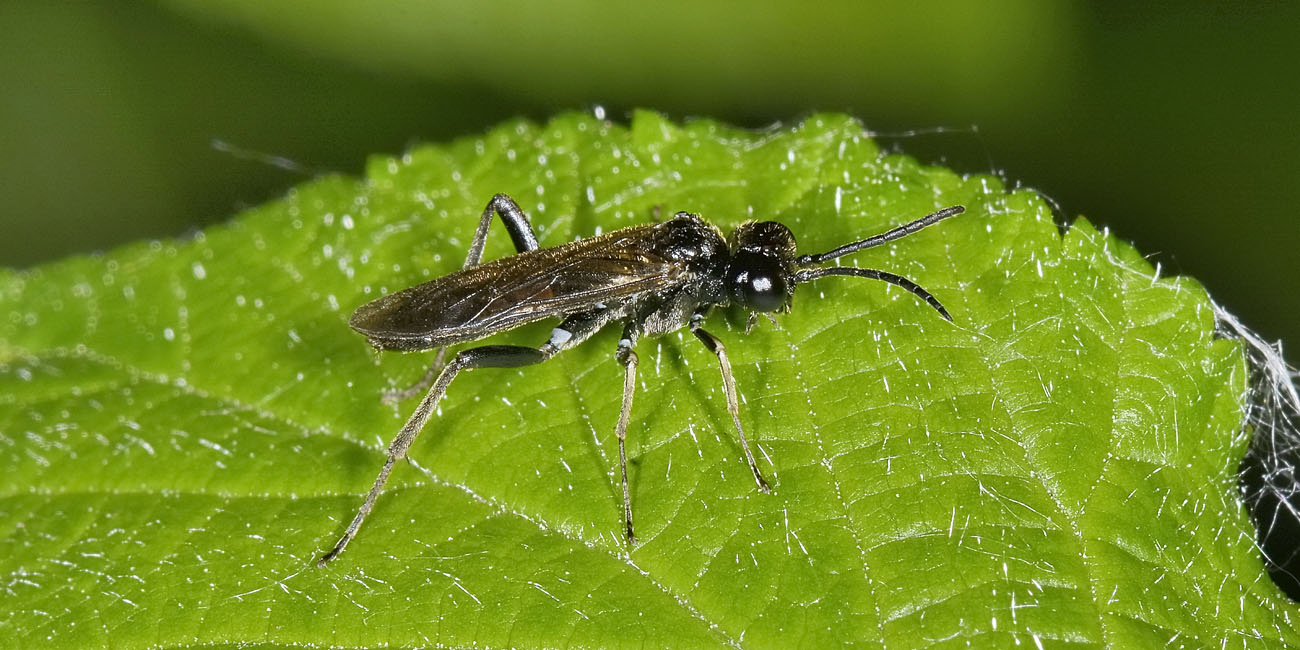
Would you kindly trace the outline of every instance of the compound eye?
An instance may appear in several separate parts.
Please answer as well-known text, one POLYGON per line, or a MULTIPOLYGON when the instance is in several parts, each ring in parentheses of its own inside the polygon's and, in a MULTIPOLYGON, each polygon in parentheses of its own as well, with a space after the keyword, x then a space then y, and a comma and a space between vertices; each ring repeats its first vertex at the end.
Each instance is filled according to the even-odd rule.
POLYGON ((786 299, 786 289, 783 281, 779 276, 766 274, 751 274, 744 288, 744 302, 752 309, 760 311, 777 311, 783 307, 786 299))
POLYGON ((749 309, 759 311, 778 311, 784 308, 788 301, 790 287, 788 285, 786 272, 777 258, 750 251, 740 251, 732 260, 727 275, 727 286, 731 301, 749 309))

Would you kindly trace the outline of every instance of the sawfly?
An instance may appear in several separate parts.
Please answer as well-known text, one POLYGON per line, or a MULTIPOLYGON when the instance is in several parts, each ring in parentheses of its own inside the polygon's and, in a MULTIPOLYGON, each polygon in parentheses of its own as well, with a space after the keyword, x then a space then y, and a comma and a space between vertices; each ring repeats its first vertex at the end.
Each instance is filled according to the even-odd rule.
POLYGON ((740 420, 736 388, 724 343, 701 326, 710 309, 734 304, 750 311, 751 327, 758 313, 789 311, 795 286, 828 276, 849 276, 886 281, 913 293, 950 322, 952 317, 938 300, 915 282, 894 273, 857 267, 822 266, 825 262, 902 238, 965 210, 962 206, 949 207, 871 237, 818 254, 797 254, 795 236, 784 224, 772 221, 744 223, 728 237, 696 214, 679 212, 664 222, 629 227, 551 248, 541 248, 526 215, 510 197, 497 193, 485 207, 462 270, 363 304, 350 318, 349 324, 379 350, 419 351, 439 349, 432 367, 414 387, 388 395, 389 399, 402 399, 428 391, 388 448, 386 460, 352 522, 332 549, 318 559, 320 567, 336 557, 352 541, 380 494, 394 466, 406 453, 458 373, 470 369, 521 367, 540 363, 587 340, 604 326, 617 321, 624 327, 613 356, 624 368, 622 404, 615 431, 618 440, 625 534, 630 548, 636 545, 627 472, 625 441, 634 394, 638 359, 634 350, 639 337, 662 335, 686 327, 718 359, 728 408, 746 460, 760 492, 772 490, 755 460, 740 420), (487 345, 460 350, 447 362, 446 346, 479 340, 538 320, 562 319, 541 346, 487 345), (493 214, 500 216, 518 254, 480 264, 493 214))

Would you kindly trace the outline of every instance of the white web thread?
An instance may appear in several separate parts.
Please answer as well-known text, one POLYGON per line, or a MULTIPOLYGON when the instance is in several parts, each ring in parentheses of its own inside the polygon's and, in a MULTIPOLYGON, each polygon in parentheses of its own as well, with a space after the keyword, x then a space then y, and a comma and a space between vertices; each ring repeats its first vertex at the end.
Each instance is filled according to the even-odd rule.
POLYGON ((1281 341, 1270 343, 1248 328, 1218 303, 1213 303, 1218 333, 1221 337, 1239 340, 1244 344, 1250 375, 1242 426, 1244 434, 1251 435, 1250 445, 1239 471, 1239 490, 1258 531, 1256 543, 1271 573, 1282 573, 1285 580, 1300 585, 1300 578, 1286 568, 1297 560, 1300 549, 1292 540, 1288 543, 1268 543, 1274 533, 1284 527, 1294 528, 1300 520, 1300 474, 1296 462, 1300 449, 1300 372, 1285 362, 1281 341))

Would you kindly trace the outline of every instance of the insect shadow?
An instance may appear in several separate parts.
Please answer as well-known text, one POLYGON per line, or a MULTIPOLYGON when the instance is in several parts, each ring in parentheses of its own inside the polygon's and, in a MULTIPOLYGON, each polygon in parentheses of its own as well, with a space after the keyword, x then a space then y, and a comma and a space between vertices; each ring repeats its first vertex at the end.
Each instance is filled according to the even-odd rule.
POLYGON ((384 464, 351 523, 335 545, 316 561, 321 567, 337 556, 353 539, 378 498, 395 464, 404 457, 458 372, 475 369, 521 367, 540 363, 587 340, 607 324, 620 321, 624 328, 613 356, 624 368, 622 403, 615 431, 618 440, 625 534, 630 549, 636 545, 628 478, 625 439, 634 396, 638 357, 634 349, 640 336, 657 336, 687 328, 718 360, 728 411, 758 490, 772 491, 756 462, 742 425, 731 365, 723 342, 702 327, 711 308, 735 304, 749 311, 751 327, 758 313, 789 312, 795 286, 829 276, 847 276, 881 280, 908 290, 951 321, 949 313, 933 295, 906 277, 883 271, 853 267, 820 266, 825 262, 902 238, 965 210, 962 206, 949 207, 868 238, 818 254, 798 255, 794 234, 783 224, 771 221, 742 223, 729 237, 694 213, 679 212, 667 221, 629 227, 551 248, 541 248, 526 215, 510 197, 497 193, 483 211, 462 270, 368 302, 357 309, 348 323, 378 349, 406 351, 439 350, 426 375, 414 386, 384 396, 390 402, 426 393, 390 445, 384 464), (447 346, 477 340, 533 322, 560 317, 547 342, 535 348, 511 345, 486 345, 460 350, 447 362, 447 346), (518 254, 480 263, 493 214, 501 218, 518 254))

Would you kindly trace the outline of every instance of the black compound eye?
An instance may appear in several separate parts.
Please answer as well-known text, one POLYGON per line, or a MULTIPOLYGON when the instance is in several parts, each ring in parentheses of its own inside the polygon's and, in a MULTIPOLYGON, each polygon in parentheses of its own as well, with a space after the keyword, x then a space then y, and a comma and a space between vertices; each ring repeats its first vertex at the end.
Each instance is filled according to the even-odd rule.
POLYGON ((777 311, 783 308, 787 301, 789 289, 779 262, 767 256, 750 253, 741 253, 733 260, 733 264, 728 276, 729 291, 732 301, 744 307, 758 311, 777 311))
POLYGON ((778 275, 758 274, 751 274, 744 288, 745 296, 745 301, 750 308, 760 311, 776 311, 783 307, 786 299, 786 288, 783 280, 778 275))

